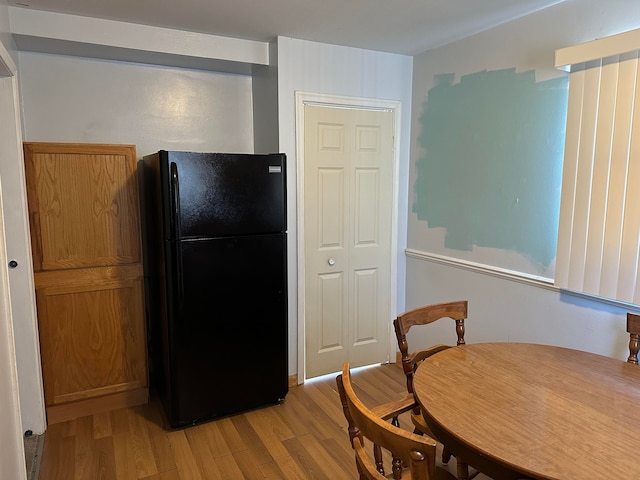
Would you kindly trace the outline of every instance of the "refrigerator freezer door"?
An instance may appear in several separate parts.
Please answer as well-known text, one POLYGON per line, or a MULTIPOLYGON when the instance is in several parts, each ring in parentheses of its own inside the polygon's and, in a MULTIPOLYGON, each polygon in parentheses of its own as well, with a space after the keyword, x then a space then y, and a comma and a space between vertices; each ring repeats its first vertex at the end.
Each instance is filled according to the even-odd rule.
POLYGON ((255 155, 159 151, 160 166, 166 173, 163 177, 169 179, 169 194, 165 196, 165 207, 172 217, 169 223, 171 227, 166 233, 168 239, 207 238, 221 236, 231 236, 260 233, 284 232, 286 228, 285 154, 255 155))
POLYGON ((203 420, 277 402, 285 397, 288 389, 286 272, 286 234, 274 234, 184 241, 175 245, 181 252, 183 284, 172 286, 177 298, 174 314, 170 316, 170 350, 172 374, 172 411, 169 415, 173 427, 188 425, 203 420))

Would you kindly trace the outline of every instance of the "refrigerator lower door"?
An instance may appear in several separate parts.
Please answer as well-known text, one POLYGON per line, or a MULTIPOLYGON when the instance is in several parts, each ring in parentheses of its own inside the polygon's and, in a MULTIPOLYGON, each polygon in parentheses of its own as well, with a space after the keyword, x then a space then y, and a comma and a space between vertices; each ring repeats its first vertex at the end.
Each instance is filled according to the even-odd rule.
POLYGON ((181 426, 281 401, 288 391, 286 267, 286 234, 269 234, 262 235, 183 241, 176 244, 181 261, 182 283, 174 287, 177 296, 171 321, 170 356, 172 403, 173 412, 168 414, 173 427, 181 426))

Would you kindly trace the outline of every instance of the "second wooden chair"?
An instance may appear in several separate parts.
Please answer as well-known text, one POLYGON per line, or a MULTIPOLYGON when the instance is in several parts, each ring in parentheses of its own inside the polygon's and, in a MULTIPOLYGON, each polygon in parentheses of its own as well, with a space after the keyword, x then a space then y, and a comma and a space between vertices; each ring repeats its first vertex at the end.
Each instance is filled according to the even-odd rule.
MULTIPOLYGON (((465 344, 465 326, 464 322, 467 317, 468 302, 464 300, 422 306, 401 314, 393 321, 399 349, 401 354, 402 365, 406 378, 408 397, 405 402, 413 401, 413 376, 416 369, 422 361, 436 353, 452 347, 448 345, 438 344, 422 349, 410 352, 406 336, 412 326, 427 325, 444 318, 449 318, 455 321, 456 341, 456 346, 465 344)), ((418 405, 413 410, 412 419, 416 433, 421 433, 434 437, 422 416, 418 405)), ((456 457, 457 464, 458 478, 463 479, 470 478, 468 464, 456 457)), ((445 444, 442 461, 446 464, 451 456, 445 444)))

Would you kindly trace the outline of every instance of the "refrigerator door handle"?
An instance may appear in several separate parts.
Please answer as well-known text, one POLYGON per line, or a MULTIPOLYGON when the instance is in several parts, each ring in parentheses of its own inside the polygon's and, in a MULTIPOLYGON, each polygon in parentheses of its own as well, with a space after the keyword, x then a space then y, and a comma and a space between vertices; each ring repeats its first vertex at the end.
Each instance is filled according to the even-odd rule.
POLYGON ((171 224, 172 236, 175 240, 180 240, 180 208, 179 185, 178 168, 176 162, 171 162, 170 166, 171 182, 171 188, 172 194, 171 198, 172 204, 172 220, 171 224))
POLYGON ((176 273, 178 281, 177 284, 178 304, 181 305, 183 300, 184 294, 184 284, 183 265, 182 242, 175 242, 176 273))

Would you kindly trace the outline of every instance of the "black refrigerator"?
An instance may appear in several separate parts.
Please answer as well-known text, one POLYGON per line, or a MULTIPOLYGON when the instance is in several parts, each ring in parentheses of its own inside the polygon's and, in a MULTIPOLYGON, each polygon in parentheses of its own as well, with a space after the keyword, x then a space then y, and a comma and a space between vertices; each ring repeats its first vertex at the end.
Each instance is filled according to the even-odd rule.
POLYGON ((263 155, 162 151, 145 157, 141 161, 143 198, 143 236, 150 377, 152 388, 161 397, 170 427, 176 428, 283 401, 288 389, 285 154, 263 155))

